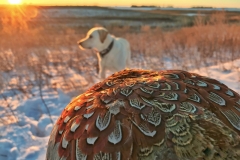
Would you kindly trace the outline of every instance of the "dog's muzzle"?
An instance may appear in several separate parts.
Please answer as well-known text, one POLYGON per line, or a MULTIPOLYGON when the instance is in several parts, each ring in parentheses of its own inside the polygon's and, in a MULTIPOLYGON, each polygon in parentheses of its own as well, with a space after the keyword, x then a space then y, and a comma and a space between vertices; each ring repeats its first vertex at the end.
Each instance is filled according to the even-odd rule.
POLYGON ((77 42, 80 47, 80 48, 85 49, 93 49, 90 47, 83 46, 83 42, 77 42))

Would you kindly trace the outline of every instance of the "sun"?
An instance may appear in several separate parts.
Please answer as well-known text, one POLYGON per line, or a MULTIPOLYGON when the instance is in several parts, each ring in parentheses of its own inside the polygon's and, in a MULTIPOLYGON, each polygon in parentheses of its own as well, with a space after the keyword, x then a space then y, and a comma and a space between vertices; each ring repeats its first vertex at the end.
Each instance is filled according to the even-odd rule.
POLYGON ((9 0, 7 1, 11 4, 21 4, 21 0, 9 0))

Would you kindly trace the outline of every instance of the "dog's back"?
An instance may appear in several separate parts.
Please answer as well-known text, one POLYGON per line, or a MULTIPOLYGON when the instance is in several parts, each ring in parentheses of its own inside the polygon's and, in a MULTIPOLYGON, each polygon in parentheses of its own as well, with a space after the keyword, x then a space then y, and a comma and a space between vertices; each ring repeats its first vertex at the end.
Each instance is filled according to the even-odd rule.
POLYGON ((127 67, 130 67, 131 61, 131 50, 129 42, 125 39, 123 38, 116 38, 119 39, 119 42, 122 43, 122 47, 123 51, 122 50, 123 54, 125 51, 126 59, 125 59, 127 67))
POLYGON ((126 39, 122 38, 118 38, 114 37, 114 44, 113 48, 106 57, 103 58, 104 62, 105 60, 105 65, 108 66, 109 69, 115 72, 122 70, 126 68, 126 66, 129 67, 131 63, 131 54, 130 45, 128 41, 126 39))

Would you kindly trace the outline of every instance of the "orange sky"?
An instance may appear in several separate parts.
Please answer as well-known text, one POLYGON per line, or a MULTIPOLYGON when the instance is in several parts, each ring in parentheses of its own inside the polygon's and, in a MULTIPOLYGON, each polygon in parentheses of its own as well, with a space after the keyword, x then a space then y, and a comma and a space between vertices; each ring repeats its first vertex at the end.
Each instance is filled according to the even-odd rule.
MULTIPOLYGON (((184 7, 201 6, 222 7, 227 7, 240 8, 240 0, 181 0, 183 1, 177 0, 122 0, 118 1, 100 0, 84 0, 86 1, 80 0, 22 0, 22 3, 29 4, 50 5, 88 5, 109 6, 120 6, 141 5, 153 5, 162 6, 167 7, 165 6, 184 7)), ((0 0, 0 4, 8 4, 8 0, 0 0)))

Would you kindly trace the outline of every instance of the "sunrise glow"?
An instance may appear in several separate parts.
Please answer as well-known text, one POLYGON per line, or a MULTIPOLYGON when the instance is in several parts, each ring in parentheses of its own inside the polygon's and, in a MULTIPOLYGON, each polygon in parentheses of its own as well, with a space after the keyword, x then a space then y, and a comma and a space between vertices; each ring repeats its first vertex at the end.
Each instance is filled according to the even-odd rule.
POLYGON ((18 4, 21 4, 21 0, 9 0, 7 1, 11 4, 16 4, 14 5, 18 4))

